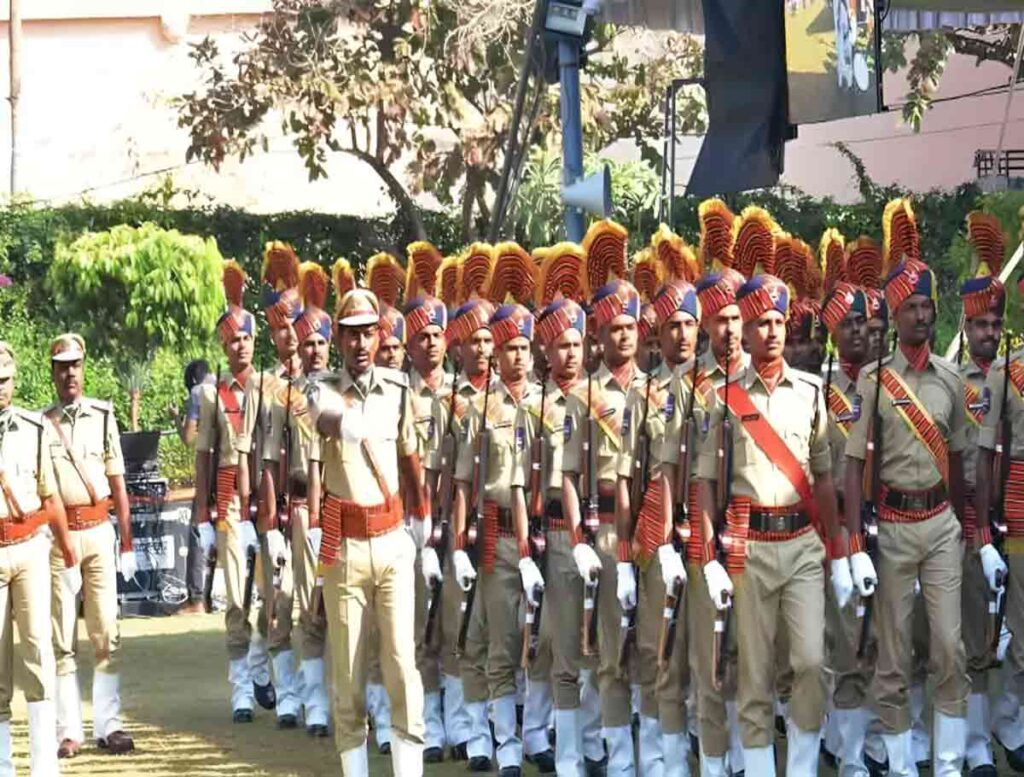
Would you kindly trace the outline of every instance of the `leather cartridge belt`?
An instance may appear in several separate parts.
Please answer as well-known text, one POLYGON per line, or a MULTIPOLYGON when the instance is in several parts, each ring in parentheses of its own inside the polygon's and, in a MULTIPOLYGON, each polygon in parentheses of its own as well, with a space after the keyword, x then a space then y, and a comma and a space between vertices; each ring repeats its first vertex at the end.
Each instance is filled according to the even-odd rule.
POLYGON ((10 517, 0 520, 0 547, 17 545, 33 538, 41 527, 49 522, 49 513, 45 510, 41 509, 27 514, 20 520, 16 521, 10 517))
POLYGON ((762 533, 778 533, 791 534, 799 531, 810 525, 810 515, 798 506, 771 507, 753 504, 750 509, 748 526, 751 531, 762 533))
POLYGON ((499 536, 515 536, 515 528, 511 509, 506 507, 501 507, 496 505, 492 508, 490 507, 491 503, 487 503, 488 510, 485 510, 485 517, 493 517, 497 531, 499 536))
POLYGON ((322 526, 324 533, 337 533, 340 538, 364 540, 387 534, 403 525, 403 513, 402 500, 396 496, 382 504, 370 506, 361 505, 328 494, 323 507, 322 526))
POLYGON ((568 522, 564 517, 561 499, 548 499, 544 506, 547 531, 569 531, 569 526, 568 522))
POLYGON ((881 502, 883 506, 902 513, 931 513, 943 507, 948 501, 948 494, 944 483, 941 482, 931 488, 922 490, 905 490, 895 489, 887 486, 883 490, 881 502))
POLYGON ((112 501, 109 497, 100 501, 93 505, 65 506, 68 528, 72 531, 80 531, 90 529, 108 522, 112 501))

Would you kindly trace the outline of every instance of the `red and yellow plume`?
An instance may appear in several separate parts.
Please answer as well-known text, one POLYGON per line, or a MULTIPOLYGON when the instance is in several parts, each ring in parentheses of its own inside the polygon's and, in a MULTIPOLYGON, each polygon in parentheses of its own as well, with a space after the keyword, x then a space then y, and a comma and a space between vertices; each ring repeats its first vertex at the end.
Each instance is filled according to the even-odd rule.
POLYGON ((394 307, 398 307, 401 301, 405 283, 405 272, 395 257, 388 253, 382 252, 371 257, 367 264, 364 280, 365 285, 377 296, 379 301, 394 307))
POLYGON ((317 262, 307 261, 300 264, 299 290, 304 309, 317 308, 321 310, 325 310, 330 282, 326 272, 317 262))
POLYGON ((433 294, 437 285, 436 277, 443 259, 442 255, 434 245, 427 241, 417 241, 407 245, 407 272, 405 285, 407 301, 418 297, 433 294))
POLYGON ((460 261, 460 278, 459 283, 460 289, 458 303, 462 303, 474 296, 483 296, 494 264, 495 252, 494 248, 490 243, 476 242, 470 245, 460 261))
POLYGON ((824 291, 824 276, 816 254, 809 244, 797 238, 792 239, 792 249, 794 253, 803 264, 805 269, 804 295, 808 300, 818 301, 822 299, 824 291))
POLYGON ((434 296, 442 300, 447 308, 454 309, 458 304, 459 280, 460 263, 458 256, 449 256, 444 259, 438 269, 436 279, 436 286, 434 292, 434 296))
POLYGON ((734 246, 733 250, 734 260, 734 268, 747 278, 760 273, 774 274, 775 266, 775 234, 780 231, 772 217, 762 208, 755 206, 747 206, 733 225, 734 246))
POLYGON ((732 267, 734 260, 734 237, 733 230, 736 217, 721 199, 712 198, 699 203, 698 214, 700 222, 700 257, 703 268, 713 268, 732 267))
POLYGON ((972 275, 979 277, 987 275, 998 276, 1001 269, 1005 253, 1005 237, 998 217, 978 211, 972 211, 967 216, 968 239, 972 246, 976 255, 977 264, 972 275))
POLYGON ((343 258, 339 258, 335 262, 332 268, 332 279, 337 299, 340 300, 345 293, 355 288, 356 285, 355 276, 349 262, 343 258))
POLYGON ((666 224, 661 224, 651 240, 651 248, 655 257, 661 265, 663 280, 678 280, 695 283, 701 274, 700 265, 692 249, 686 245, 682 238, 676 234, 666 224))
POLYGON ((600 288, 614 278, 625 279, 627 264, 628 230, 607 218, 593 223, 585 234, 582 245, 586 258, 586 272, 584 278, 584 292, 588 300, 600 288))
POLYGON ((532 257, 520 246, 514 242, 504 242, 497 245, 494 250, 496 256, 487 285, 486 297, 498 305, 502 304, 510 297, 520 304, 525 304, 533 299, 536 285, 536 266, 532 257))
POLYGON ((889 202, 884 209, 882 222, 883 232, 883 278, 905 257, 920 261, 920 243, 917 223, 909 199, 898 198, 889 202))
POLYGON ((299 272, 300 260, 291 246, 285 243, 277 241, 267 243, 265 250, 262 267, 262 281, 278 292, 297 287, 299 281, 299 272))
POLYGON ((540 253, 543 258, 539 269, 536 293, 536 303, 538 312, 552 302, 559 294, 564 298, 579 302, 583 299, 583 280, 585 268, 585 253, 579 244, 568 242, 562 242, 552 247, 534 251, 534 258, 540 253))
POLYGON ((846 277, 849 282, 866 289, 879 289, 882 279, 882 254, 877 242, 867 236, 862 236, 846 245, 846 277))
POLYGON ((788 285, 791 293, 791 299, 795 300, 806 296, 807 290, 807 264, 805 258, 797 249, 796 243, 799 242, 787 233, 781 233, 775 236, 775 275, 788 285))
POLYGON ((846 269, 845 238, 836 228, 828 228, 822 235, 819 245, 819 257, 820 265, 824 267, 824 286, 827 293, 838 283, 846 280, 846 269))
POLYGON ((232 259, 224 260, 222 280, 228 306, 243 307, 244 292, 247 276, 236 260, 232 259))
POLYGON ((642 303, 651 303, 663 283, 663 275, 662 266, 655 254, 654 249, 649 247, 643 249, 635 256, 631 274, 631 282, 638 292, 642 303))

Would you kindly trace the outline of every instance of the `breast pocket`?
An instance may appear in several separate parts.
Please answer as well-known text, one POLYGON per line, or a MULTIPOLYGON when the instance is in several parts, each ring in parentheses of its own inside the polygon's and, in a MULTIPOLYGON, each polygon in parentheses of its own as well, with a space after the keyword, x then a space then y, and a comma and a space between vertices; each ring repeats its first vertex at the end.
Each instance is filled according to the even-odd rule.
POLYGON ((809 459, 810 429, 787 429, 783 435, 783 438, 787 446, 796 458, 802 464, 809 459))
POLYGON ((953 400, 949 393, 939 386, 929 386, 922 388, 919 398, 924 408, 931 416, 940 430, 944 438, 948 439, 953 408, 953 400))

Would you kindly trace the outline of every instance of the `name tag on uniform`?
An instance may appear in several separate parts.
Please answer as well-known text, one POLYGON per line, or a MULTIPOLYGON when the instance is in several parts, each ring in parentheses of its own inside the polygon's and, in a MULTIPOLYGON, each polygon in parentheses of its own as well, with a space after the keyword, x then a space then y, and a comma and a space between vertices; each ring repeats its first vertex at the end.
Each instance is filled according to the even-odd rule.
POLYGON ((761 413, 753 413, 751 414, 747 414, 740 417, 741 422, 756 421, 761 418, 761 413))
POLYGON ((892 399, 890 404, 894 407, 907 406, 913 404, 911 399, 907 398, 901 398, 897 399, 892 399))

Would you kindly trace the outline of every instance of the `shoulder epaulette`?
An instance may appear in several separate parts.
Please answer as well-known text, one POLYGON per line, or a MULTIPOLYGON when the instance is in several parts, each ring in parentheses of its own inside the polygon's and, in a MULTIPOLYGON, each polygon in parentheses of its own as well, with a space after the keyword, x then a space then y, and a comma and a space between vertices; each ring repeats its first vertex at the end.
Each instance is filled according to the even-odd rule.
POLYGON ((86 398, 84 401, 88 403, 92 407, 97 410, 104 413, 109 413, 114 410, 112 402, 95 398, 86 398))
POLYGON ((795 370, 797 379, 812 386, 819 391, 823 389, 823 379, 818 375, 800 370, 795 370))
POLYGON ((44 426, 44 417, 42 413, 25 409, 18 407, 11 408, 19 417, 21 419, 40 427, 44 426))
POLYGON ((931 361, 934 365, 959 378, 959 371, 955 363, 935 354, 932 354, 932 358, 931 361))
POLYGON ((391 368, 383 367, 376 367, 375 369, 380 371, 380 378, 400 386, 405 387, 409 387, 409 377, 407 373, 403 371, 391 368))
MULTIPOLYGON (((877 371, 878 365, 878 359, 873 359, 862 366, 862 374, 868 373, 872 374, 877 371)), ((893 358, 893 354, 889 354, 882 358, 881 365, 885 367, 890 365, 893 358)))

